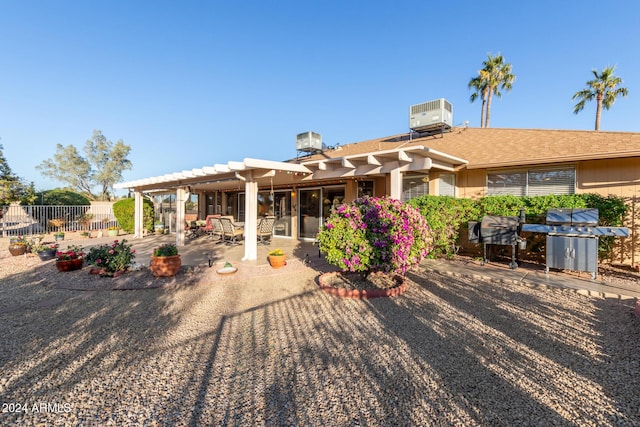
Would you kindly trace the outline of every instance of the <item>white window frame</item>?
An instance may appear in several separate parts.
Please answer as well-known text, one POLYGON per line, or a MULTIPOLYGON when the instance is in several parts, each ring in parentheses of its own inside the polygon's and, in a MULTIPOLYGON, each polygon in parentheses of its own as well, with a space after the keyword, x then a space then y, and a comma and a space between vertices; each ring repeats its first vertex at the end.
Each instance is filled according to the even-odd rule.
POLYGON ((401 201, 405 202, 414 198, 420 197, 429 194, 429 175, 425 174, 411 174, 409 175, 403 174, 402 179, 402 186, 401 201), (417 185, 412 188, 408 188, 404 183, 409 183, 413 181, 421 181, 421 183, 417 185))

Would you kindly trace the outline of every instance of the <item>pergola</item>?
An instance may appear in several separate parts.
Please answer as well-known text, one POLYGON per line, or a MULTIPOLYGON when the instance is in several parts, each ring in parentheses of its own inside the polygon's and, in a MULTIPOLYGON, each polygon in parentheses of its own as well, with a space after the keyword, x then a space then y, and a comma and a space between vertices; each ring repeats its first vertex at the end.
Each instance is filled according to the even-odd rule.
MULTIPOLYGON (((219 164, 175 173, 116 184, 114 188, 127 189, 134 192, 135 207, 134 238, 143 238, 143 193, 176 191, 176 224, 185 224, 185 203, 188 199, 192 187, 198 185, 207 185, 211 188, 227 188, 232 185, 239 186, 243 184, 246 195, 245 200, 245 252, 243 260, 255 260, 257 256, 257 239, 258 187, 260 183, 272 183, 274 178, 278 175, 278 181, 293 181, 292 176, 296 176, 311 173, 310 169, 300 164, 245 158, 242 162, 231 161, 226 164, 219 164)), ((176 246, 184 246, 185 232, 184 227, 177 226, 176 231, 176 246)))

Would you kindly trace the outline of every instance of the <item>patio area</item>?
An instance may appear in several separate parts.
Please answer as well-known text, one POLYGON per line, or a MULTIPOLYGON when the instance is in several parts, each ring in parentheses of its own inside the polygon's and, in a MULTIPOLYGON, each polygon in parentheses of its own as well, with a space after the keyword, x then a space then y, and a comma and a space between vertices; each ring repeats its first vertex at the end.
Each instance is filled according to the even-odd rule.
MULTIPOLYGON (((28 269, 1 279, 0 322, 5 326, 0 344, 0 400, 8 405, 0 417, 1 425, 328 425, 635 425, 639 416, 640 321, 633 315, 634 300, 598 299, 567 290, 536 287, 470 276, 453 276, 424 266, 408 275, 409 291, 399 298, 362 301, 336 298, 320 291, 315 282, 318 272, 313 265, 282 269, 279 273, 143 291, 77 291, 44 287, 41 276, 28 269)), ((239 247, 212 249, 205 240, 195 240, 182 250, 186 263, 203 264, 213 254, 218 262, 233 258, 239 247)), ((141 259, 146 259, 146 252, 169 236, 152 236, 135 242, 141 259)), ((301 259, 316 247, 272 244, 301 259)), ((263 262, 260 255, 253 265, 244 263, 242 268, 260 268, 263 262)))

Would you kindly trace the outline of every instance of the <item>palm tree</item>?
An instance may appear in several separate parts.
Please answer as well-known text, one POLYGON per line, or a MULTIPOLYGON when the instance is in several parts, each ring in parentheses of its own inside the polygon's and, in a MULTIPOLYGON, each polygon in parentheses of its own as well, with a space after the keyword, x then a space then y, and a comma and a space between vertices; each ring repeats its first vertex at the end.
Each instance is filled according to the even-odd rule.
POLYGON ((628 88, 616 87, 622 84, 622 79, 614 75, 615 66, 612 67, 606 67, 599 75, 597 70, 593 69, 594 80, 587 81, 587 87, 573 95, 573 100, 579 100, 574 109, 574 114, 578 114, 584 107, 586 102, 596 99, 597 103, 596 111, 595 130, 599 132, 600 128, 601 113, 603 106, 607 111, 614 103, 617 96, 628 96, 628 88))
POLYGON ((483 61, 483 68, 479 70, 478 75, 470 80, 468 87, 475 90, 471 97, 471 103, 481 95, 483 101, 481 117, 481 127, 489 127, 491 106, 493 94, 501 97, 500 89, 509 91, 512 87, 512 85, 515 80, 515 76, 512 72, 512 65, 504 62, 504 57, 500 54, 493 56, 489 52, 487 60, 483 61))
POLYGON ((486 105, 488 94, 488 87, 482 77, 483 70, 480 70, 479 75, 471 79, 468 84, 468 88, 475 90, 470 97, 470 101, 473 102, 480 97, 482 98, 481 118, 481 122, 480 126, 484 128, 485 120, 485 115, 486 105))

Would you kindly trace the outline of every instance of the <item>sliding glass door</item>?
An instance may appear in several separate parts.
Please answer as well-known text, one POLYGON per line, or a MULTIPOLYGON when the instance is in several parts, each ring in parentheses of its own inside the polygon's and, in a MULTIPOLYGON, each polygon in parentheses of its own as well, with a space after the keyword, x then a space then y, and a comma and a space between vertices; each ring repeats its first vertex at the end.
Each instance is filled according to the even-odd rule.
POLYGON ((344 186, 327 187, 308 189, 299 189, 299 237, 303 239, 314 239, 324 221, 338 205, 344 203, 344 186))
POLYGON ((319 230, 321 214, 320 213, 320 205, 321 188, 315 189, 299 189, 299 238, 315 238, 319 230))

